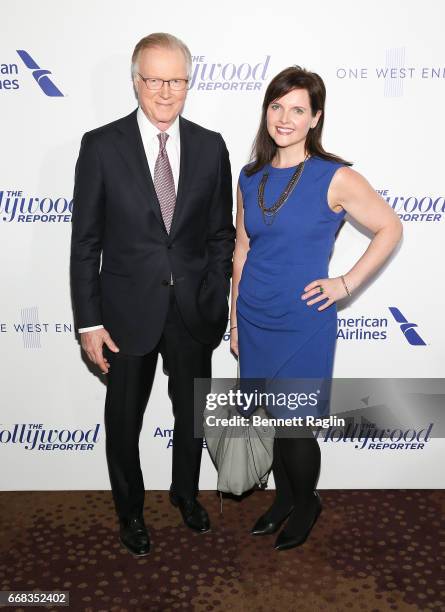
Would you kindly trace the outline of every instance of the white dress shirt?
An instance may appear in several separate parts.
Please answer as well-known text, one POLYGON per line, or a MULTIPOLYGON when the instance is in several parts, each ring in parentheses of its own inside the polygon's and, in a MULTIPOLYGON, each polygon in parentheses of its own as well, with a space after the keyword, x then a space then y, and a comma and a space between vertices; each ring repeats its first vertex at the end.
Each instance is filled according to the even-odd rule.
MULTIPOLYGON (((159 152, 159 140, 157 136, 160 132, 158 128, 150 122, 150 121, 139 106, 137 113, 137 120, 143 143, 145 152, 150 170, 151 175, 154 181, 154 172, 156 160, 159 152)), ((170 127, 165 131, 169 136, 166 142, 166 149, 173 175, 176 193, 177 193, 180 167, 180 140, 179 115, 170 127)))
MULTIPOLYGON (((137 109, 137 122, 141 135, 146 156, 152 178, 154 181, 154 173, 156 160, 158 156, 160 143, 157 135, 161 132, 146 116, 140 107, 137 109)), ((176 194, 178 187, 180 164, 180 140, 179 117, 178 115, 172 125, 165 131, 169 136, 166 142, 166 149, 172 171, 176 194)), ((79 333, 101 329, 104 325, 99 325, 78 329, 79 333)))

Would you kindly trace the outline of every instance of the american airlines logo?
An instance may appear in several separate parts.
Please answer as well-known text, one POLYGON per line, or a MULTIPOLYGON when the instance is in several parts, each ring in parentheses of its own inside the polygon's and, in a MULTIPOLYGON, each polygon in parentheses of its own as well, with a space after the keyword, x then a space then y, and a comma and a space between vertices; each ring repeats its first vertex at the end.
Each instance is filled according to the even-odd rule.
MULTIPOLYGON (((391 323, 391 319, 387 316, 375 316, 379 313, 363 313, 360 315, 355 314, 344 317, 338 316, 337 339, 355 342, 356 341, 369 341, 371 342, 392 340, 393 334, 391 323)), ((417 329, 417 324, 408 321, 398 308, 393 306, 388 308, 393 318, 399 326, 407 342, 412 346, 426 346, 426 342, 421 337, 417 329)))
POLYGON ((22 60, 26 67, 32 71, 32 75, 44 94, 50 97, 64 97, 64 95, 49 77, 52 74, 50 70, 42 69, 30 55, 26 50, 17 50, 18 55, 22 60))
POLYGON ((419 334, 416 330, 417 324, 409 322, 397 307, 388 307, 396 322, 400 324, 400 328, 406 339, 410 345, 419 346, 424 346, 426 345, 425 341, 421 338, 419 334))

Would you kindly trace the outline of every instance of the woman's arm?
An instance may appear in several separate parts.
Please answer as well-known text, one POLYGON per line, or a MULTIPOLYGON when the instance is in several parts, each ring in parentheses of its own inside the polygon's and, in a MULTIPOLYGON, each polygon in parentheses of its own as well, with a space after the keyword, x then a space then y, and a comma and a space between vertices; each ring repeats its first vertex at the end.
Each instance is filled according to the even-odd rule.
POLYGON ((249 239, 246 232, 244 224, 244 216, 243 201, 241 191, 239 185, 237 187, 237 202, 236 225, 236 239, 233 260, 232 285, 231 311, 230 314, 230 326, 231 330, 230 337, 230 349, 238 356, 238 340, 237 327, 236 302, 238 295, 238 287, 242 272, 249 248, 249 239))
MULTIPOLYGON (((359 223, 371 231, 374 235, 365 252, 350 270, 343 277, 349 292, 352 293, 380 268, 401 239, 403 231, 402 223, 395 212, 376 192, 365 178, 357 172, 348 167, 341 167, 334 175, 328 191, 328 203, 333 210, 345 209, 348 214, 359 223)), ((341 277, 330 279, 316 279, 304 288, 302 299, 307 299, 319 293, 319 286, 323 286, 323 293, 317 297, 307 302, 309 306, 322 300, 329 299, 317 310, 323 310, 337 300, 345 297, 347 293, 341 277)))

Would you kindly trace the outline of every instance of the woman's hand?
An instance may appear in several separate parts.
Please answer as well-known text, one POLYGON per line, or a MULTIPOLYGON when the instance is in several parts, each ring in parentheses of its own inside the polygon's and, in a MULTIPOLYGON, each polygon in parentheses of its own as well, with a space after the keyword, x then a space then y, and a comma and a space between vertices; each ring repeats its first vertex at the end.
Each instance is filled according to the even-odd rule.
POLYGON ((234 328, 230 330, 230 348, 233 353, 238 357, 239 356, 238 349, 238 334, 237 327, 234 327, 234 328))
POLYGON ((316 310, 321 311, 331 306, 334 302, 347 296, 348 294, 340 276, 335 278, 327 278, 314 280, 305 287, 301 299, 306 300, 315 296, 314 298, 307 301, 307 305, 310 306, 324 300, 328 300, 316 310))

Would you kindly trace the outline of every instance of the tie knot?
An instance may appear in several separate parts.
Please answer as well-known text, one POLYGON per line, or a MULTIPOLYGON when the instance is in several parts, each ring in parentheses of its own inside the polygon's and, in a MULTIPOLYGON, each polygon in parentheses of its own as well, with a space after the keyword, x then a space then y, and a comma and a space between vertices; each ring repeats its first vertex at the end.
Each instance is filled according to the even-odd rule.
POLYGON ((164 150, 166 145, 166 142, 169 136, 166 132, 160 132, 158 135, 159 143, 160 141, 160 146, 161 150, 164 150))

